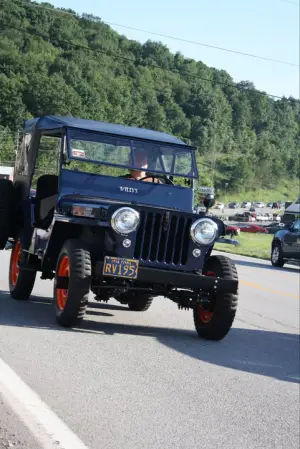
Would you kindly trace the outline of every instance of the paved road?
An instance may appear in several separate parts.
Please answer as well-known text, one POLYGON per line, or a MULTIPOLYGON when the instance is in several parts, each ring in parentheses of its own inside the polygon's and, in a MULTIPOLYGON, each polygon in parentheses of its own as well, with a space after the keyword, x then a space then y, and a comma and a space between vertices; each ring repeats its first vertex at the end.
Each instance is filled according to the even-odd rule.
POLYGON ((148 312, 134 313, 113 302, 106 305, 90 302, 87 319, 79 329, 64 330, 56 326, 51 304, 52 287, 50 282, 37 281, 31 303, 14 302, 7 294, 7 267, 9 252, 0 253, 0 363, 9 370, 4 380, 17 386, 15 399, 6 398, 4 407, 0 406, 0 444, 19 428, 18 439, 23 445, 17 443, 14 447, 37 449, 87 447, 91 449, 188 449, 192 448, 214 449, 299 449, 299 269, 290 267, 276 270, 269 263, 240 256, 235 257, 241 282, 239 308, 234 327, 222 342, 209 342, 198 339, 193 328, 191 312, 177 310, 176 305, 161 298, 157 299, 148 312), (39 440, 33 443, 27 430, 20 424, 11 407, 25 419, 27 411, 17 404, 18 398, 27 402, 51 428, 60 429, 60 424, 44 410, 45 404, 83 443, 79 445, 64 443, 59 438, 55 445, 47 444, 35 426, 30 427, 39 440), (38 394, 37 399, 27 389, 38 394), (24 381, 27 387, 17 383, 24 381), (14 378, 16 373, 21 381, 14 378))

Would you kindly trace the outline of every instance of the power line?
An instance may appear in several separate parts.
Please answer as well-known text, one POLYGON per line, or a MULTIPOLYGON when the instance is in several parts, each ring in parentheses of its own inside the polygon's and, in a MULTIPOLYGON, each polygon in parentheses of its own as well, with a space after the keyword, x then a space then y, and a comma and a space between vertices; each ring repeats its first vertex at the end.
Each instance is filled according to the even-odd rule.
POLYGON ((281 64, 297 67, 299 67, 299 65, 291 62, 274 59, 249 53, 243 52, 222 47, 212 45, 200 42, 188 40, 183 38, 179 38, 174 36, 158 33, 129 26, 119 24, 110 22, 106 22, 107 24, 124 28, 137 31, 146 33, 174 40, 201 46, 208 48, 240 55, 253 58, 281 64))
MULTIPOLYGON (((100 18, 96 16, 92 16, 93 20, 106 24, 136 31, 145 33, 156 36, 187 43, 195 45, 201 46, 212 49, 231 53, 256 59, 264 60, 270 62, 296 67, 299 67, 299 65, 288 61, 284 61, 262 56, 250 53, 244 52, 204 43, 190 40, 174 36, 168 35, 125 25, 119 24, 112 22, 105 22, 100 18)), ((26 3, 21 0, 17 0, 25 6, 41 8, 53 12, 60 13, 83 19, 88 20, 89 15, 87 14, 80 15, 68 11, 64 11, 60 9, 56 9, 37 4, 26 3)), ((285 1, 291 3, 295 3, 290 0, 280 0, 285 1)))
POLYGON ((103 54, 109 57, 132 63, 138 66, 156 68, 169 72, 196 79, 209 82, 215 85, 226 87, 232 87, 244 92, 253 92, 262 95, 278 99, 282 99, 282 97, 257 90, 258 89, 246 88, 246 89, 239 85, 222 82, 192 74, 186 72, 183 74, 178 69, 174 69, 166 68, 155 63, 147 64, 142 63, 134 59, 113 53, 112 52, 108 53, 107 51, 99 49, 95 49, 79 44, 67 40, 57 39, 53 39, 48 36, 36 31, 37 30, 21 28, 5 23, 4 24, 7 28, 16 30, 17 31, 37 36, 49 41, 53 44, 55 42, 59 44, 67 44, 74 48, 77 48, 100 54, 103 54))

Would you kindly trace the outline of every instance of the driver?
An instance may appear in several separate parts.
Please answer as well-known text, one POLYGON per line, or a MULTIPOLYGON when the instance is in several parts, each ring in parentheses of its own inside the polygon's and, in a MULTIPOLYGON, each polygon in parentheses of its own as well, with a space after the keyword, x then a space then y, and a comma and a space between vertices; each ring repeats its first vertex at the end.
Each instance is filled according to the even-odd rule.
POLYGON ((125 176, 127 179, 138 180, 142 180, 146 182, 162 183, 161 180, 151 175, 149 176, 146 171, 148 168, 148 160, 146 151, 140 150, 134 152, 135 166, 139 168, 131 169, 129 174, 125 176), (142 178, 147 178, 145 179, 142 178))

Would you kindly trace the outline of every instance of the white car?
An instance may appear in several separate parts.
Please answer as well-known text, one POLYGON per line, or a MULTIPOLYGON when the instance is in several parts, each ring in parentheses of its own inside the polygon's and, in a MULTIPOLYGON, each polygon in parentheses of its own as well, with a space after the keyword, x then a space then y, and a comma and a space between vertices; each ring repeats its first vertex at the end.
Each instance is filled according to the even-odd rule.
POLYGON ((261 202, 256 202, 255 204, 254 202, 254 207, 259 208, 264 208, 265 207, 265 203, 261 202))
POLYGON ((222 203, 218 203, 215 205, 215 209, 219 209, 220 210, 224 209, 225 205, 222 203))
POLYGON ((251 206, 251 202, 243 202, 241 206, 243 208, 250 208, 251 206))
POLYGON ((270 221, 269 216, 265 214, 257 214, 256 219, 258 221, 270 221))

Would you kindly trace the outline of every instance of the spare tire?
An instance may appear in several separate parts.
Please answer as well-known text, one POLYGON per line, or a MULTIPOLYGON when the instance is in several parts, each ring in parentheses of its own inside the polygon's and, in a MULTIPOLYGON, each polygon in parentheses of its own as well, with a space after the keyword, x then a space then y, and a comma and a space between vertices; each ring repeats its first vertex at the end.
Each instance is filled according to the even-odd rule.
POLYGON ((14 192, 13 185, 11 181, 7 179, 0 179, 0 250, 4 249, 6 245, 8 238, 12 237, 13 231, 13 218, 14 196, 14 192))

